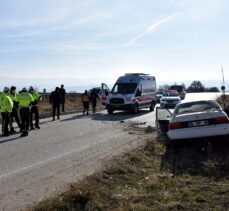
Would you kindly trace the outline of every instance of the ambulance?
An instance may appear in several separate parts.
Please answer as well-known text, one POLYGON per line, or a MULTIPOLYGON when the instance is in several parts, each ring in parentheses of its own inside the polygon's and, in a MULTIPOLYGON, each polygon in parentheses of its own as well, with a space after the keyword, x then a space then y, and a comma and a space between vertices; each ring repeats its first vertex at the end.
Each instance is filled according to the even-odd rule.
POLYGON ((107 99, 107 103, 106 107, 109 114, 113 114, 114 111, 119 110, 125 110, 130 111, 134 113, 138 113, 139 109, 145 108, 149 108, 150 111, 154 111, 154 108, 156 104, 156 80, 154 76, 150 76, 149 74, 139 73, 128 73, 123 76, 119 77, 115 84, 114 85, 107 99))

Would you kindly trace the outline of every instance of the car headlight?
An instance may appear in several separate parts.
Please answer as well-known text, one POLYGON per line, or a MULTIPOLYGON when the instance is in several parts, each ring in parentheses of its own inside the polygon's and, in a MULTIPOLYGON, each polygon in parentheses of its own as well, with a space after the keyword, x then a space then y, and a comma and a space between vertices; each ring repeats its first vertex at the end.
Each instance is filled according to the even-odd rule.
POLYGON ((132 101, 132 97, 126 97, 126 99, 125 97, 126 101, 132 101))

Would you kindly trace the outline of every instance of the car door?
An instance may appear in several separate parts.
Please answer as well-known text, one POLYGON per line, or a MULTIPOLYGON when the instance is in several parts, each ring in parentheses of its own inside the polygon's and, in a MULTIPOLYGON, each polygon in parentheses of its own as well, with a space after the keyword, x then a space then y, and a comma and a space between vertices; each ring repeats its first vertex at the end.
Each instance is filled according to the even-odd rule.
POLYGON ((157 107, 156 110, 156 121, 155 125, 156 125, 157 136, 160 137, 166 136, 167 131, 168 133, 169 126, 169 122, 172 116, 172 114, 169 110, 165 108, 157 107))
POLYGON ((102 83, 101 86, 102 93, 101 98, 101 103, 104 105, 106 105, 107 97, 109 95, 110 91, 109 87, 104 83, 102 83))

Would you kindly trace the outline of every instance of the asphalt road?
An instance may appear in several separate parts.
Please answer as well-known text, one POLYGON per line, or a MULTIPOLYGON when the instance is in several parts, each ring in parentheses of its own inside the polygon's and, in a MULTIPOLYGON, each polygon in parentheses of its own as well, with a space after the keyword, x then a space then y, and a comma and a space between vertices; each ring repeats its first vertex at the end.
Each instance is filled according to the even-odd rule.
MULTIPOLYGON (((78 114, 62 116, 61 120, 53 122, 49 119, 43 119, 41 122, 41 129, 30 132, 28 137, 24 138, 20 138, 20 133, 6 138, 0 137, 0 210, 16 210, 41 200, 49 196, 54 193, 58 193, 62 191, 67 187, 69 183, 73 182, 100 169, 105 162, 114 156, 126 151, 132 147, 136 146, 136 135, 130 134, 125 130, 127 124, 121 124, 120 121, 135 123, 154 126, 155 118, 155 112, 150 112, 147 110, 142 110, 136 116, 125 112, 118 112, 108 116, 105 111, 92 115, 84 117, 78 114)), ((198 98, 203 99, 215 98, 215 93, 208 96, 205 94, 188 94, 186 100, 187 101, 198 98)))

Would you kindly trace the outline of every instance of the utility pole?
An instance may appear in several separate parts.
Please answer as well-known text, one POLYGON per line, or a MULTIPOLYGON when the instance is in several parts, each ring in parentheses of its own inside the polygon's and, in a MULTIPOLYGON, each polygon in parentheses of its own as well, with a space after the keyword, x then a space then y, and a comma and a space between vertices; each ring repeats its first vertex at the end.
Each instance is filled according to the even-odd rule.
POLYGON ((224 109, 226 109, 226 99, 225 90, 225 86, 224 73, 222 65, 221 67, 222 73, 223 85, 221 87, 222 92, 223 104, 224 109))

